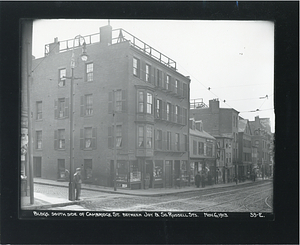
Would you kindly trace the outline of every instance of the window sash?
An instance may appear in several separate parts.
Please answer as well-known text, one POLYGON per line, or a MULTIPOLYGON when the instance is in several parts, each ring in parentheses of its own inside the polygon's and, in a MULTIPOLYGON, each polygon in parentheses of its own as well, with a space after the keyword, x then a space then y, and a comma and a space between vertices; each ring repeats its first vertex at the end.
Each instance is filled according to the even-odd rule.
POLYGON ((152 114, 152 109, 153 101, 153 97, 151 93, 147 93, 147 112, 148 114, 152 114))
POLYGON ((93 81, 93 63, 90 63, 86 65, 86 74, 87 82, 93 81))
POLYGON ((146 128, 147 132, 146 131, 147 138, 147 142, 146 140, 147 144, 147 148, 152 148, 152 137, 153 131, 151 126, 147 126, 146 128))
POLYGON ((138 127, 138 145, 139 147, 143 147, 144 145, 144 127, 140 127, 142 126, 138 127))

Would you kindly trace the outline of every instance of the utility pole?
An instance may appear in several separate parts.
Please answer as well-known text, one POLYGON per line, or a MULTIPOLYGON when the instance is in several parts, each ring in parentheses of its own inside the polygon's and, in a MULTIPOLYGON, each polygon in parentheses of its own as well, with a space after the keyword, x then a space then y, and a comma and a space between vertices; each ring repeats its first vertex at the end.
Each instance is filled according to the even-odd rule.
POLYGON ((116 173, 117 161, 117 157, 116 140, 116 124, 115 120, 116 114, 115 105, 116 107, 115 98, 115 90, 113 90, 113 120, 113 133, 114 137, 113 138, 113 142, 114 146, 113 146, 114 151, 113 155, 114 153, 114 191, 117 191, 116 178, 116 173))

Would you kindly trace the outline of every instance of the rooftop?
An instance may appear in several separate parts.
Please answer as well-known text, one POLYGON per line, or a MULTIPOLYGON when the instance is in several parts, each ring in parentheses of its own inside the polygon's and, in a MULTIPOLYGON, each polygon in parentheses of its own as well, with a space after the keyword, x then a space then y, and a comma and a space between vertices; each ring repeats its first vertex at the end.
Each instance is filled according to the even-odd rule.
MULTIPOLYGON (((170 68, 177 70, 176 66, 176 62, 172 59, 155 49, 138 38, 121 28, 112 30, 112 41, 111 45, 116 44, 123 42, 129 42, 131 46, 150 56, 151 57, 170 68)), ((78 39, 71 39, 59 41, 59 52, 63 52, 77 48, 82 47, 83 43, 80 38, 78 39)), ((97 33, 84 36, 82 36, 87 46, 93 44, 100 42, 100 33, 97 33)), ((44 54, 45 56, 49 55, 50 51, 50 44, 46 44, 44 54)))

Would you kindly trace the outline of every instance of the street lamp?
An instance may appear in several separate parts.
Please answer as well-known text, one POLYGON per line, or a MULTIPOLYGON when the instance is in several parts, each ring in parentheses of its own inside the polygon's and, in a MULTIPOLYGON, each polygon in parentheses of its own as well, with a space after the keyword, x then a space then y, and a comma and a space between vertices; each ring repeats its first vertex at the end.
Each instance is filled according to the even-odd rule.
POLYGON ((73 100, 74 92, 73 93, 74 74, 75 63, 74 52, 75 40, 78 39, 79 41, 79 47, 80 45, 80 40, 82 39, 84 40, 83 45, 81 57, 82 61, 87 61, 88 57, 87 53, 86 52, 86 45, 84 37, 80 35, 77 35, 73 40, 72 56, 71 61, 71 78, 70 99, 70 167, 69 188, 69 200, 74 201, 75 199, 75 191, 73 179, 74 167, 74 145, 73 132, 74 134, 73 125, 73 100))

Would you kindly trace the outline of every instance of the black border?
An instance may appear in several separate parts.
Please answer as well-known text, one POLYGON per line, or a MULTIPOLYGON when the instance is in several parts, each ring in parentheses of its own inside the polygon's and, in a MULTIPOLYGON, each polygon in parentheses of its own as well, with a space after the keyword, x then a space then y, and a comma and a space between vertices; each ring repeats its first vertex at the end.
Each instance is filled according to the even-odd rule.
POLYGON ((236 1, 226 2, 169 2, 68 2, 54 1, 52 2, 0 2, 1 96, 1 243, 22 244, 117 244, 157 244, 161 243, 180 244, 295 244, 299 244, 299 199, 298 134, 299 103, 298 99, 299 59, 299 2, 295 1, 253 2, 239 1, 237 6, 236 1), (46 220, 18 220, 18 213, 18 143, 19 113, 20 78, 19 67, 20 62, 19 51, 19 23, 21 18, 82 18, 119 19, 196 19, 219 20, 270 20, 275 22, 275 95, 276 117, 275 190, 274 201, 275 221, 260 222, 228 221, 220 222, 185 220, 177 220, 139 221, 122 219, 117 221, 102 221, 46 220))

